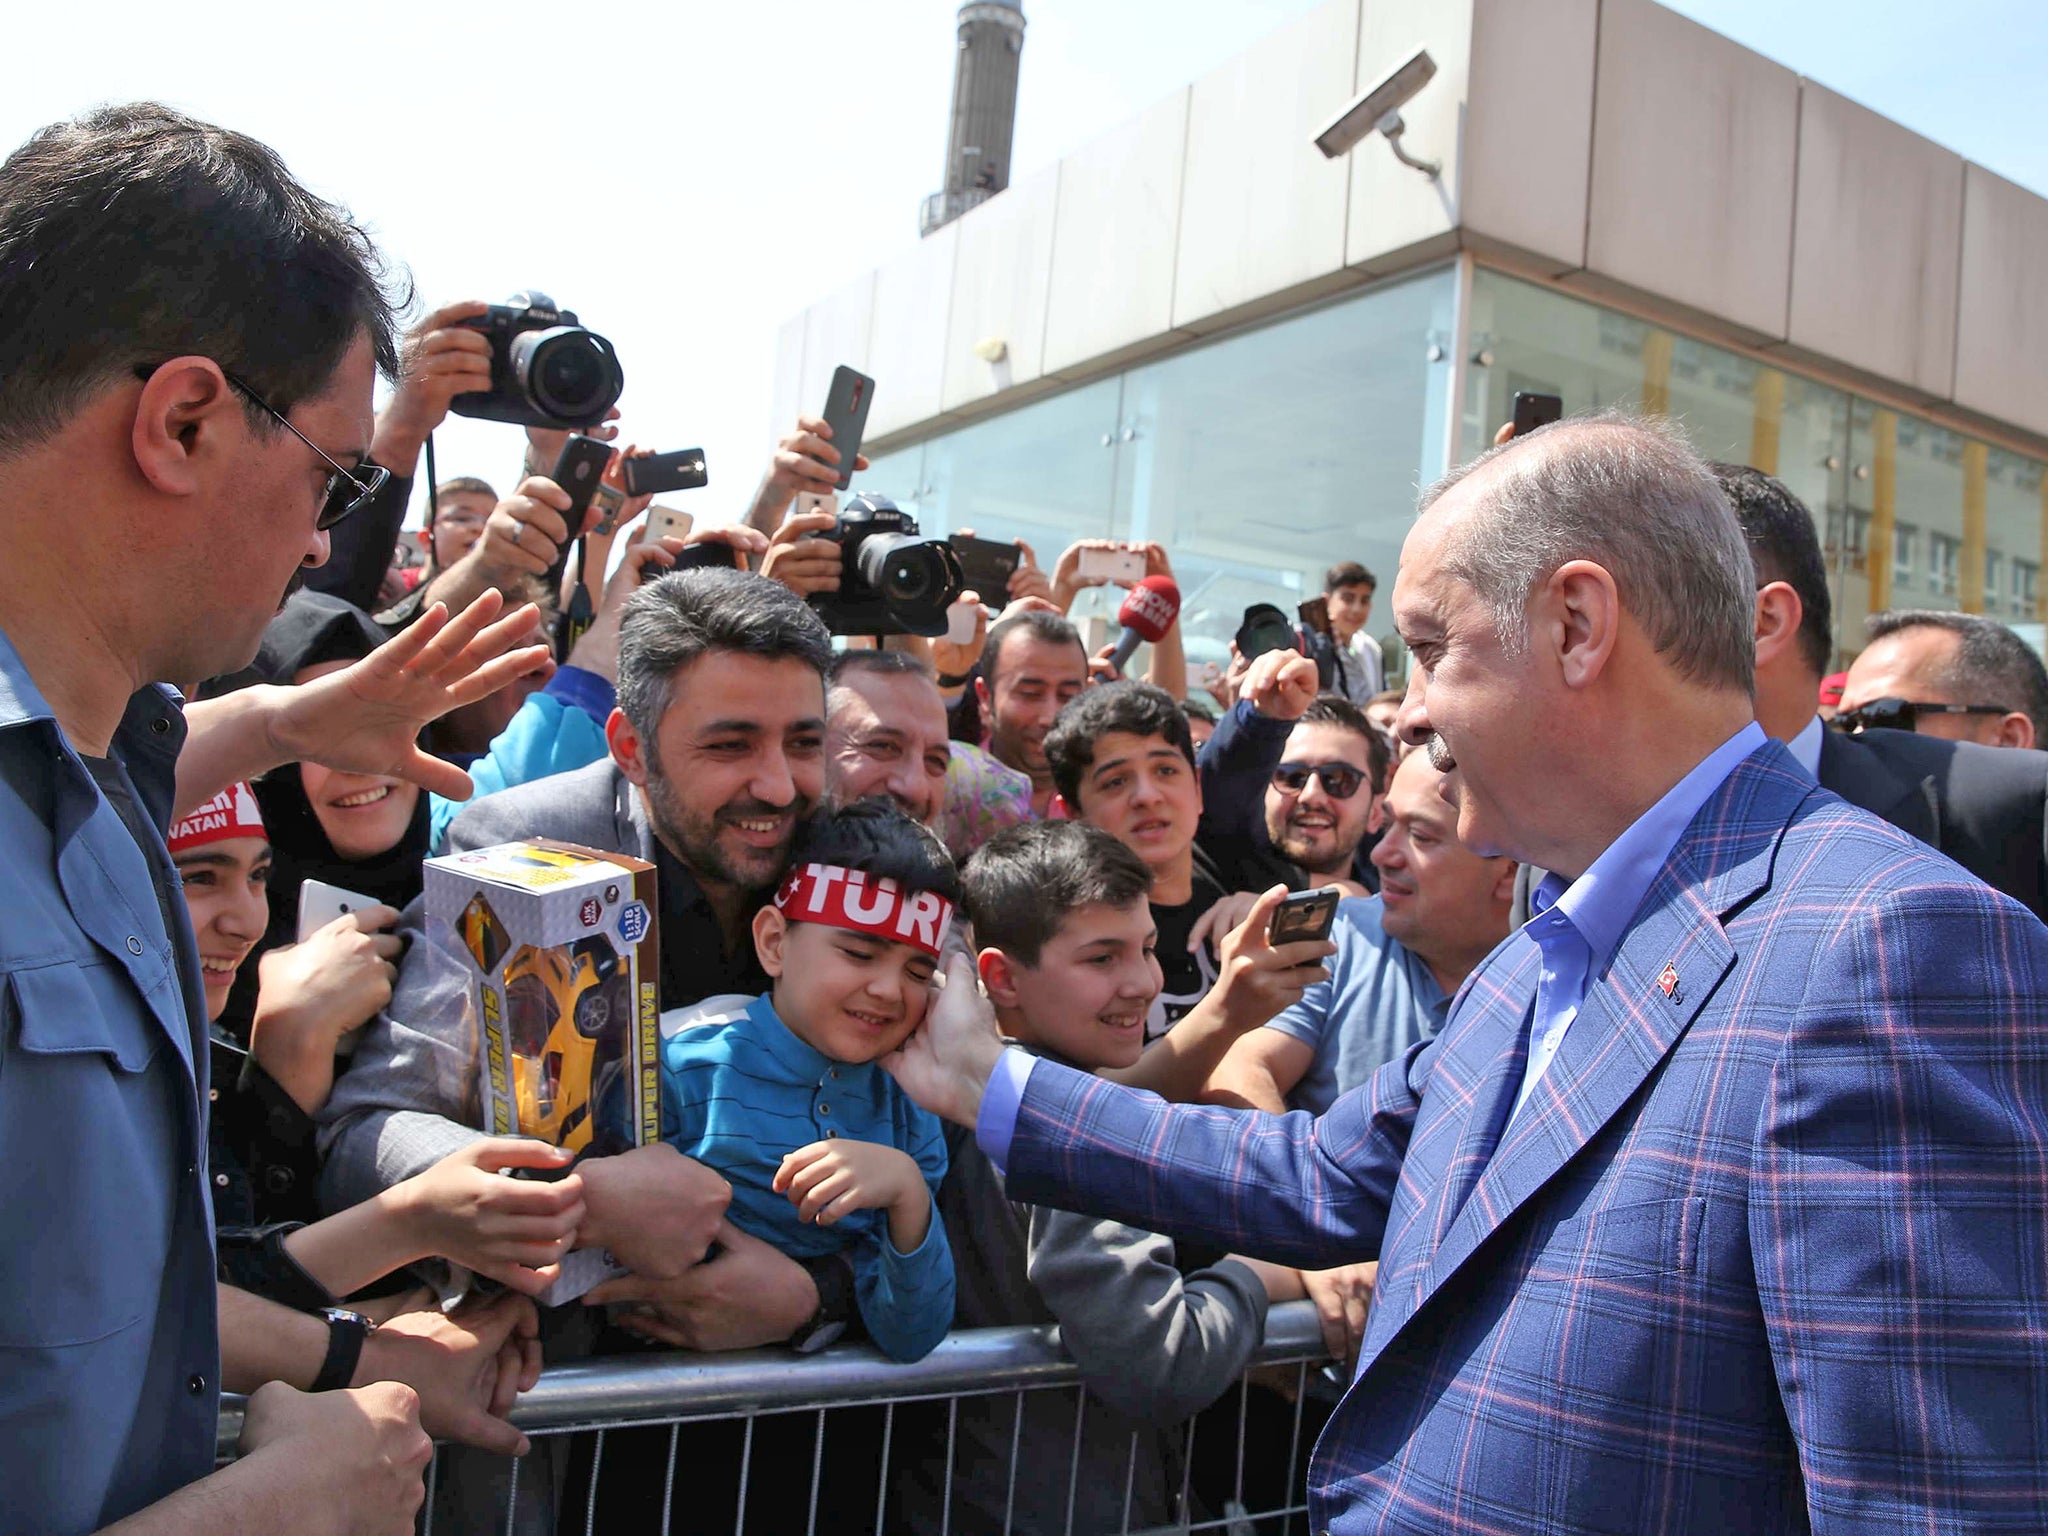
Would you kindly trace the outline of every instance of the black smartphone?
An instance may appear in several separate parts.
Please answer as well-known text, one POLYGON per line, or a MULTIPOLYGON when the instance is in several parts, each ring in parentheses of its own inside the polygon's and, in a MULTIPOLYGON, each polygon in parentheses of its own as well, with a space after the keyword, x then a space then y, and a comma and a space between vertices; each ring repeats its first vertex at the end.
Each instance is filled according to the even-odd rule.
POLYGON ((1327 597, 1319 595, 1304 601, 1297 606, 1297 614, 1303 626, 1314 633, 1327 637, 1333 637, 1327 597))
POLYGON ((948 541, 959 559, 965 587, 977 593, 985 605, 999 610, 1008 604, 1008 582, 1023 562, 1023 550, 1018 544, 984 539, 969 535, 952 535, 948 541))
POLYGON ((1540 427, 1558 421, 1562 415, 1563 405, 1560 395, 1519 390, 1514 396, 1512 418, 1513 436, 1519 437, 1540 427))
POLYGON ((691 448, 644 457, 628 458, 622 462, 622 474, 626 495, 635 497, 704 487, 709 481, 704 452, 701 448, 691 448))
POLYGON ((849 488, 868 414, 874 385, 874 380, 842 364, 834 372, 823 416, 831 430, 830 443, 839 455, 838 472, 834 487, 842 492, 849 488))
POLYGON ((1335 887, 1290 894, 1275 908, 1269 924, 1268 943, 1274 946, 1294 942, 1326 940, 1331 932, 1342 892, 1335 887))
POLYGON ((560 548, 546 578, 551 592, 558 589, 570 548, 575 541, 613 451, 608 443, 580 434, 572 434, 566 442, 549 477, 570 496, 571 506, 563 516, 572 536, 560 548))

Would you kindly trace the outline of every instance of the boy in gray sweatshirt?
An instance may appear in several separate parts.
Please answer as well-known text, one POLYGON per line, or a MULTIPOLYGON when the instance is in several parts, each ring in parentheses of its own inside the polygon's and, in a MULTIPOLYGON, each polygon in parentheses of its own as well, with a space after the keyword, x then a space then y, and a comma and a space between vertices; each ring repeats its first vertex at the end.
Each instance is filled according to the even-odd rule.
MULTIPOLYGON (((951 1472, 950 1529, 964 1533, 1004 1530, 1027 1533, 1135 1530, 1172 1521, 1182 1480, 1179 1426, 1234 1385, 1263 1332, 1268 1302, 1302 1295, 1296 1272, 1242 1258, 1187 1255, 1166 1237, 1102 1219, 1013 1202, 969 1133, 949 1129, 950 1172, 937 1199, 956 1256, 957 1328, 1051 1323, 1080 1367, 1086 1390, 1039 1390, 960 1399, 951 1472)), ((1082 822, 1047 820, 1005 830, 978 851, 963 873, 964 907, 973 927, 980 977, 1005 1035, 1035 1052, 1086 1070, 1129 1066, 1143 1049, 1147 1013, 1160 988, 1147 866, 1112 836, 1082 822)), ((897 1481, 902 1526, 937 1531, 947 1476, 943 1420, 928 1438, 913 1438, 897 1481)))

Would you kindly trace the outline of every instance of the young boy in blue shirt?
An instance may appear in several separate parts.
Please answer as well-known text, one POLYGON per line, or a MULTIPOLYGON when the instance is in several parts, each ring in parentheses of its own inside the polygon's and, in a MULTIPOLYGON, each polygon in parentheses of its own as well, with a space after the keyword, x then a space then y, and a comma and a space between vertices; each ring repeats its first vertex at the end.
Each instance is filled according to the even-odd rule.
POLYGON ((752 925, 756 951, 773 987, 735 1018, 682 1028, 663 1042, 664 1139, 724 1175, 734 1190, 728 1217, 737 1226, 799 1260, 845 1251, 854 1273, 856 1303, 872 1341, 894 1360, 921 1359, 945 1336, 956 1306, 952 1256, 933 1199, 946 1170, 945 1138, 937 1118, 917 1107, 878 1064, 922 1023, 959 890, 958 873, 932 833, 886 802, 865 801, 819 817, 798 833, 789 875, 752 925))

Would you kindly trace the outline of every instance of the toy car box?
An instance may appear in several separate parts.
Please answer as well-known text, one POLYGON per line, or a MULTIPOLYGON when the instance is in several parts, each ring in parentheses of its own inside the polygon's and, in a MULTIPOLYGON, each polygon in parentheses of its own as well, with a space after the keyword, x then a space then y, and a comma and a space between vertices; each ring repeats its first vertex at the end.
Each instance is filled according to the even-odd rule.
MULTIPOLYGON (((607 1155, 652 1142, 660 1135, 657 878, 654 866, 636 858, 537 838, 425 860, 424 879, 429 938, 461 971, 463 1009, 472 1027, 482 1128, 493 1135, 535 1137, 575 1151, 607 1155)), ((572 1299, 617 1270, 601 1252, 578 1251, 565 1256, 560 1277, 541 1300, 551 1306, 572 1299)))
POLYGON ((429 925, 447 924, 452 940, 446 947, 466 970, 465 1004, 476 1021, 482 1127, 494 1135, 530 1135, 579 1152, 616 1153, 659 1137, 657 896, 654 866, 627 856, 539 838, 429 859, 424 874, 429 925))

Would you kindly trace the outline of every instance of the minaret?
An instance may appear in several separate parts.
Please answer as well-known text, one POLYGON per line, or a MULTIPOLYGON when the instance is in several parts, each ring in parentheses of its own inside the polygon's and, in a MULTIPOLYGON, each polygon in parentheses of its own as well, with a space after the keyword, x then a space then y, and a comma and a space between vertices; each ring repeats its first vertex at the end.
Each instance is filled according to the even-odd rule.
POLYGON ((1020 0, 968 0, 957 14, 958 49, 947 160, 942 191, 925 199, 920 232, 927 235, 1008 185, 1020 61, 1025 25, 1020 0))

